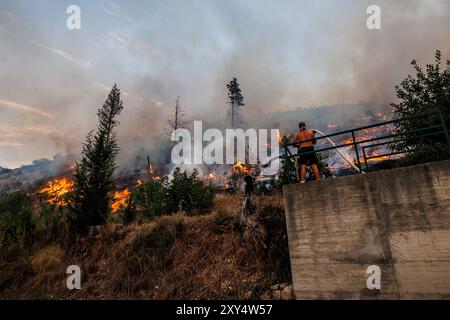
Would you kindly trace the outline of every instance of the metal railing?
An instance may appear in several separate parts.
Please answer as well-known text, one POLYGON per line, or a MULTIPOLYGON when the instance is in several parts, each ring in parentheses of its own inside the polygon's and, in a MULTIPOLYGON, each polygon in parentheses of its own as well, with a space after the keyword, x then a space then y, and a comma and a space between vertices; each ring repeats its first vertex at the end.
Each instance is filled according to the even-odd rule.
POLYGON ((360 150, 362 153, 366 172, 369 171, 368 161, 373 159, 408 153, 410 150, 393 151, 393 149, 389 148, 392 152, 381 154, 377 154, 373 156, 368 155, 367 149, 400 143, 415 139, 423 138, 436 135, 444 135, 446 143, 450 149, 450 139, 449 132, 446 126, 444 117, 439 109, 435 109, 434 111, 421 113, 406 117, 396 119, 334 133, 312 139, 302 141, 301 143, 312 142, 339 136, 351 134, 351 142, 337 144, 333 146, 317 149, 313 151, 300 152, 297 154, 292 154, 288 147, 297 147, 299 143, 288 143, 283 145, 285 152, 285 158, 292 164, 288 159, 295 159, 300 156, 312 153, 320 153, 335 149, 346 148, 352 145, 356 158, 355 164, 359 168, 359 172, 363 174, 363 170, 360 155, 360 150), (432 122, 437 123, 428 126, 405 132, 390 134, 363 140, 357 140, 356 133, 371 129, 384 127, 406 121, 416 119, 421 119, 429 120, 433 115, 438 117, 432 122), (383 141, 378 143, 371 144, 369 143, 383 141))

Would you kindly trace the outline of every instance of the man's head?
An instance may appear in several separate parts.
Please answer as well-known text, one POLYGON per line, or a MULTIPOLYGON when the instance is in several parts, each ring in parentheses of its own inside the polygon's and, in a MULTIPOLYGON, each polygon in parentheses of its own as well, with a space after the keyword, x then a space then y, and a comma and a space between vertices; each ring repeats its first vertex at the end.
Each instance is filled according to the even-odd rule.
POLYGON ((305 122, 299 122, 299 129, 301 130, 305 130, 306 129, 306 125, 305 122))

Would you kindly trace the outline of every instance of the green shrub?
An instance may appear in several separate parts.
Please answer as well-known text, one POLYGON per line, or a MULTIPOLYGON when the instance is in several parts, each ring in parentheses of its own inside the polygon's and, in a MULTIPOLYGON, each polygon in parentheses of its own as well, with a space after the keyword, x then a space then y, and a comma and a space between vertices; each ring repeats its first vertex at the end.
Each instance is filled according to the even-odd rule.
POLYGON ((171 214, 180 211, 184 211, 190 214, 203 214, 207 212, 211 209, 215 195, 214 188, 210 185, 205 185, 203 181, 199 179, 197 169, 191 175, 186 172, 181 172, 180 168, 175 168, 172 180, 164 179, 161 181, 150 181, 143 184, 136 188, 132 193, 132 202, 137 212, 142 212, 145 217, 150 218, 167 214, 171 214))
POLYGON ((450 152, 448 146, 448 142, 444 134, 431 134, 434 130, 427 130, 420 132, 412 132, 415 130, 442 124, 442 119, 448 130, 450 125, 450 60, 447 60, 445 64, 442 58, 441 51, 437 50, 435 56, 435 64, 427 64, 425 69, 419 66, 418 62, 414 59, 411 63, 414 69, 415 74, 407 76, 400 84, 395 87, 398 100, 398 103, 391 104, 394 110, 395 118, 400 120, 395 127, 395 133, 399 135, 403 140, 393 143, 389 146, 392 150, 402 152, 407 151, 408 154, 402 163, 411 164, 420 163, 450 159, 450 152), (410 117, 418 114, 433 113, 426 116, 410 117), (442 116, 442 118, 433 114, 437 109, 442 116))
POLYGON ((417 164, 431 162, 439 161, 443 160, 450 159, 450 149, 447 145, 439 144, 434 145, 425 145, 417 146, 414 150, 414 152, 408 153, 399 163, 400 166, 417 164))
POLYGON ((164 185, 167 181, 159 181, 153 180, 144 183, 136 188, 132 193, 131 198, 132 198, 132 202, 138 212, 142 212, 145 217, 149 218, 153 218, 161 215, 167 213, 165 190, 164 185))
POLYGON ((70 230, 67 217, 67 209, 61 206, 57 206, 50 204, 46 204, 36 211, 32 218, 32 222, 34 227, 34 239, 40 242, 44 243, 48 243, 54 241, 63 241, 68 239, 70 230))
POLYGON ((33 228, 32 219, 32 208, 31 203, 28 197, 25 193, 13 193, 0 195, 0 258, 3 259, 14 257, 28 251, 32 243, 33 228))
POLYGON ((210 185, 205 185, 203 181, 198 178, 199 172, 195 169, 190 175, 185 172, 181 172, 180 168, 176 168, 173 173, 173 179, 167 185, 167 204, 170 212, 176 212, 182 210, 190 214, 204 214, 211 208, 215 195, 213 187, 210 185))
POLYGON ((39 208, 33 208, 30 197, 26 193, 20 192, 0 195, 0 256, 4 259, 14 258, 27 253, 34 243, 46 244, 54 241, 63 242, 70 239, 69 226, 67 218, 67 209, 63 207, 49 204, 46 204, 39 208))

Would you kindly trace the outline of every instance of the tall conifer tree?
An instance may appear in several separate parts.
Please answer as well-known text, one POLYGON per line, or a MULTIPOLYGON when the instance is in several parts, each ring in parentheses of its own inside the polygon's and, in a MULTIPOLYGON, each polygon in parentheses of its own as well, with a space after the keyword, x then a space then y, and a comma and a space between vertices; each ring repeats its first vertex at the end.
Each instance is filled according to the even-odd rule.
POLYGON ((120 91, 115 84, 111 90, 106 101, 97 113, 98 119, 97 131, 91 131, 87 136, 83 145, 81 161, 77 163, 75 175, 75 182, 74 191, 70 202, 73 214, 72 219, 78 232, 84 233, 88 226, 105 224, 111 209, 111 196, 114 186, 112 177, 116 167, 115 160, 119 150, 116 135, 116 129, 119 124, 117 118, 123 109, 123 105, 120 96, 120 91))

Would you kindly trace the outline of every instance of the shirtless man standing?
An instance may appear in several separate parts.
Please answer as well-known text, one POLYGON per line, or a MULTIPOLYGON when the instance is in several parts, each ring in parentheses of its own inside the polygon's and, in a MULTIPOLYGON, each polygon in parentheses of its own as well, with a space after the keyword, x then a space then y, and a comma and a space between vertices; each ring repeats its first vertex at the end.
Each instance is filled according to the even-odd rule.
POLYGON ((316 143, 315 136, 315 131, 306 129, 306 124, 303 122, 299 122, 299 130, 294 137, 294 142, 298 149, 299 160, 301 167, 300 171, 301 183, 305 183, 307 165, 309 164, 311 166, 317 181, 320 180, 320 174, 318 168, 318 160, 315 152, 314 151, 314 146, 316 143))

